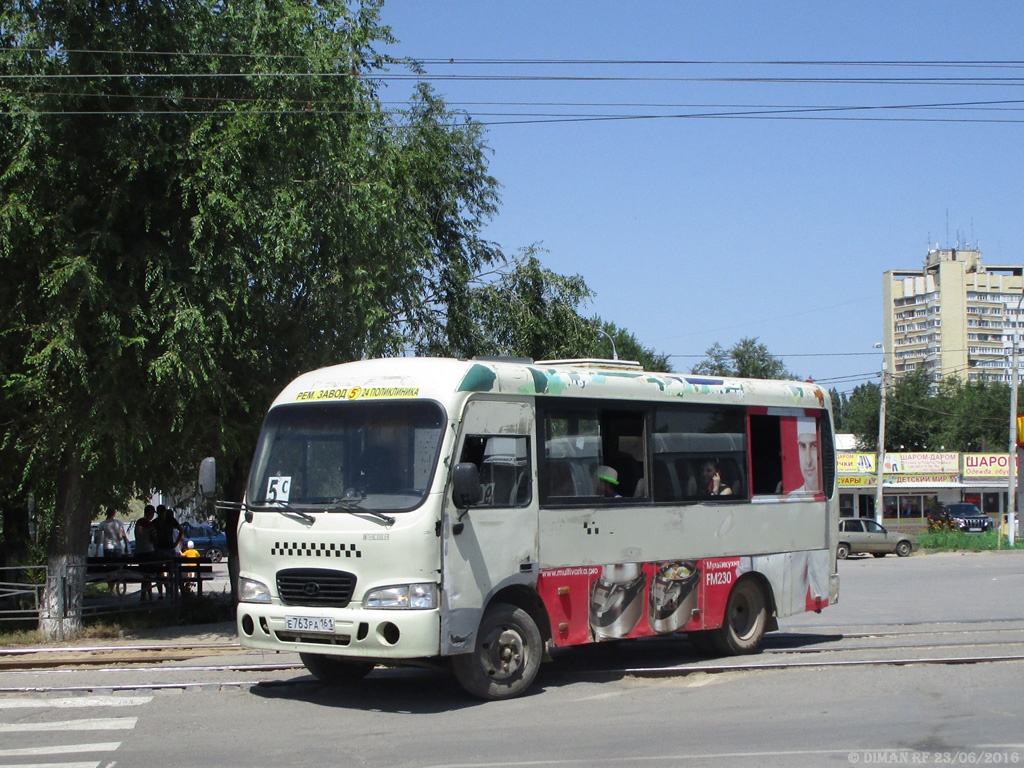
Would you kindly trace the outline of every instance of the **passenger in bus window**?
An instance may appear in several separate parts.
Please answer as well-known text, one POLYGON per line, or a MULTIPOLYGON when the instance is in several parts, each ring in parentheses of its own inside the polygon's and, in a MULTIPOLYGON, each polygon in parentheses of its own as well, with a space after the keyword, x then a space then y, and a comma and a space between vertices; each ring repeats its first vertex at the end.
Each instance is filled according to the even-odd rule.
POLYGON ((595 480, 596 492, 599 496, 615 498, 621 498, 621 494, 616 490, 619 483, 617 470, 606 465, 598 465, 595 480))
POLYGON ((701 469, 701 475, 703 483, 701 496, 719 496, 732 495, 733 492, 731 486, 723 478, 721 468, 717 459, 709 459, 702 462, 701 469))

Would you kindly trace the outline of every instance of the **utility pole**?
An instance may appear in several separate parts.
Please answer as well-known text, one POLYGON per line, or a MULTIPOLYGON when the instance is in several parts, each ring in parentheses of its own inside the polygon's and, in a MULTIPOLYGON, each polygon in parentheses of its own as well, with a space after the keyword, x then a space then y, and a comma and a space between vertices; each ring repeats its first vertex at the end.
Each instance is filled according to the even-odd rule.
POLYGON ((1024 300, 1024 292, 1018 302, 1016 315, 1014 319, 1011 382, 1011 389, 1009 453, 1009 476, 1007 506, 1007 521, 1009 546, 1013 548, 1015 541, 1017 476, 1016 475, 1018 430, 1017 425, 1019 371, 1018 337, 1020 320, 1021 305, 1024 300))
MULTIPOLYGON (((879 427, 876 463, 875 519, 878 524, 883 524, 884 511, 883 488, 885 452, 885 425, 886 403, 886 378, 887 368, 884 348, 881 369, 879 427)), ((875 347, 881 347, 881 344, 876 344, 875 347)))

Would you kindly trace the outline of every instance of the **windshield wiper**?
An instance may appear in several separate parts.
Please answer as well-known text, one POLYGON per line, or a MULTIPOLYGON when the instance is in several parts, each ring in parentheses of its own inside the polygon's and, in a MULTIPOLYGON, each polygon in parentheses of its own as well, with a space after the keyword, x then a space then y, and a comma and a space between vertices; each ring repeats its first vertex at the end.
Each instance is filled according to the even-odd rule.
POLYGON ((315 523, 316 519, 313 515, 309 514, 291 506, 288 502, 280 501, 268 501, 260 502, 260 505, 250 504, 249 506, 254 509, 264 509, 269 507, 277 511, 282 514, 293 514, 305 520, 310 523, 315 523))
POLYGON ((331 502, 332 506, 326 510, 328 513, 342 511, 352 513, 364 513, 375 517, 390 525, 395 522, 395 518, 375 510, 364 507, 360 504, 360 500, 354 499, 337 499, 331 502))

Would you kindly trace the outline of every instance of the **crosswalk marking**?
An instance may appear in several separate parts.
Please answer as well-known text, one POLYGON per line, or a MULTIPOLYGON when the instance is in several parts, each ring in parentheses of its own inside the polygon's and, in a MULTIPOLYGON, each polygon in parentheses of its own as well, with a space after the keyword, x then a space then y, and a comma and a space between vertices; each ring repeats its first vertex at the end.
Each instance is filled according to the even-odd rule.
POLYGON ((0 733, 59 731, 123 730, 129 730, 135 727, 138 717, 123 717, 121 718, 98 718, 40 723, 0 723, 0 733))
POLYGON ((0 757, 15 757, 45 755, 99 752, 113 752, 120 746, 120 742, 109 742, 105 743, 66 745, 24 748, 0 749, 0 757))
POLYGON ((13 698, 9 699, 0 698, 0 709, 33 708, 55 708, 62 709, 108 707, 122 707, 137 706, 151 702, 153 696, 102 696, 100 697, 83 697, 24 699, 13 698))
POLYGON ((45 740, 52 742, 60 739, 56 734, 62 732, 75 733, 70 738, 89 738, 92 733, 98 738, 125 735, 137 726, 139 718, 134 716, 112 717, 96 717, 87 715, 106 713, 94 711, 99 708, 144 706, 154 700, 152 695, 96 695, 50 698, 0 697, 0 721, 5 712, 10 713, 6 719, 24 719, 28 722, 0 722, 0 768, 99 768, 103 765, 112 766, 115 752, 121 747, 122 741, 98 741, 94 743, 59 744, 51 743, 46 746, 30 746, 34 741, 37 745, 41 738, 35 734, 49 734, 45 740), (36 722, 46 717, 46 710, 53 710, 49 715, 65 714, 65 719, 36 722), (81 709, 94 710, 80 713, 86 717, 74 718, 81 709), (22 746, 13 740, 19 736, 23 736, 22 746), (40 762, 24 762, 34 758, 40 762))

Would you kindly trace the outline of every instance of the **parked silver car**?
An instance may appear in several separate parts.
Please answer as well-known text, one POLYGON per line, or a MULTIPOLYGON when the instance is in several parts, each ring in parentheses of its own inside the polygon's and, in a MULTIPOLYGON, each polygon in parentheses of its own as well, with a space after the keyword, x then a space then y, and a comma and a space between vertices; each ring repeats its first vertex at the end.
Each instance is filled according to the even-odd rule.
POLYGON ((837 557, 844 560, 850 554, 869 553, 876 557, 883 557, 887 554, 894 553, 901 557, 905 557, 918 547, 916 539, 911 535, 891 532, 871 518, 847 518, 839 521, 839 543, 837 547, 837 557))

